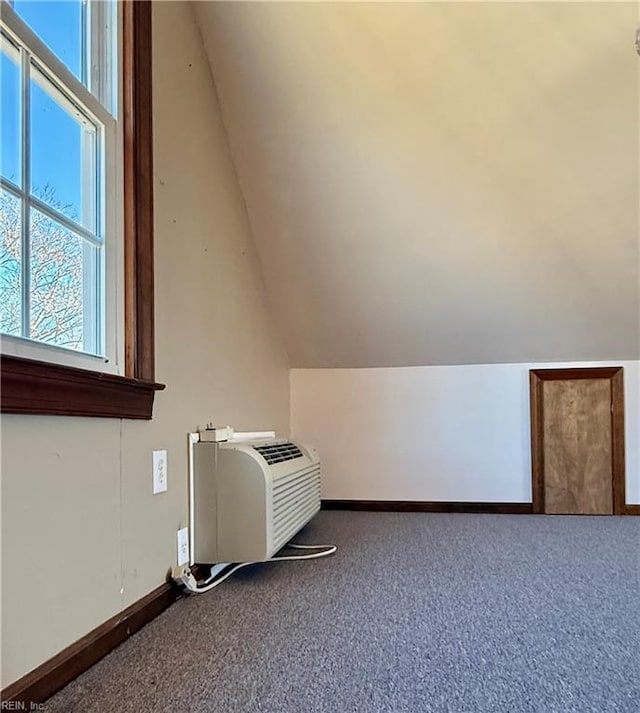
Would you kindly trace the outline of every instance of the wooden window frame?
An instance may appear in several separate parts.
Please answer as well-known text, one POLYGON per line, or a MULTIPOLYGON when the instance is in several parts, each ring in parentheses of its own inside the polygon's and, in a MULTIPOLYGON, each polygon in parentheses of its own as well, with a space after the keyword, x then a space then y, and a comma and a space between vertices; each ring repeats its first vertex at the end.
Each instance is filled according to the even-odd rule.
POLYGON ((123 20, 123 104, 124 164, 124 302, 125 376, 121 376, 2 354, 0 358, 0 406, 3 413, 151 419, 155 392, 164 389, 164 384, 155 383, 154 324, 153 175, 152 96, 152 31, 151 0, 122 2, 123 20))
POLYGON ((530 407, 531 429, 532 483, 532 502, 534 514, 545 514, 544 485, 544 398, 543 387, 545 381, 583 379, 606 379, 610 381, 612 410, 611 415, 612 494, 613 515, 639 515, 638 506, 626 505, 624 378, 624 369, 620 365, 612 367, 598 367, 543 369, 530 370, 530 407))

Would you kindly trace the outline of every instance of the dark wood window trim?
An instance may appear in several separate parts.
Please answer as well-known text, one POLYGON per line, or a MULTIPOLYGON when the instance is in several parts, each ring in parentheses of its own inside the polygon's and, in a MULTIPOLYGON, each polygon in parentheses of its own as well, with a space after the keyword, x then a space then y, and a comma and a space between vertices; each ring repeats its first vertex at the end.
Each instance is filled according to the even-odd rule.
POLYGON ((2 354, 0 366, 0 399, 2 413, 36 414, 151 419, 155 392, 165 387, 155 382, 154 359, 153 200, 152 76, 151 0, 123 3, 123 85, 124 180, 125 342, 125 377, 2 354))
POLYGON ((549 369, 530 370, 530 396, 533 512, 537 514, 545 513, 543 471, 544 446, 543 439, 544 408, 543 387, 544 381, 578 379, 609 379, 611 387, 611 401, 612 405, 611 420, 613 511, 614 515, 637 514, 636 506, 626 504, 625 487, 625 431, 623 367, 589 367, 583 368, 549 369))
POLYGON ((154 382, 154 305, 153 236, 153 147, 152 124, 152 24, 150 0, 123 3, 124 148, 125 202, 125 367, 127 375, 154 382))

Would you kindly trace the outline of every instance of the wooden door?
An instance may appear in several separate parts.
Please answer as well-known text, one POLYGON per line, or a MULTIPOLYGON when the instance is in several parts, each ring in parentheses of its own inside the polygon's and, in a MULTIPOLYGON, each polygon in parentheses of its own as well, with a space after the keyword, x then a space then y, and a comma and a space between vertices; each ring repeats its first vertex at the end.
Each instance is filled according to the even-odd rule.
POLYGON ((611 514, 624 512, 624 418, 622 368, 606 368, 535 370, 530 371, 531 385, 533 504, 533 512, 555 514, 611 514))

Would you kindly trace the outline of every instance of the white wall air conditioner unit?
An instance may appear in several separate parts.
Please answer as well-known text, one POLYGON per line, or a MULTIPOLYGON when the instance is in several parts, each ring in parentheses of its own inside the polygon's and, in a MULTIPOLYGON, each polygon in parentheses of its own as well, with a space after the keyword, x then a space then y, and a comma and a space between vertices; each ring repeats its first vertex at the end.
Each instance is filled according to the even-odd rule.
POLYGON ((320 509, 320 463, 317 451, 300 443, 279 439, 216 443, 200 442, 194 444, 194 460, 190 485, 190 502, 191 562, 207 564, 258 561, 269 559, 285 545, 320 509))

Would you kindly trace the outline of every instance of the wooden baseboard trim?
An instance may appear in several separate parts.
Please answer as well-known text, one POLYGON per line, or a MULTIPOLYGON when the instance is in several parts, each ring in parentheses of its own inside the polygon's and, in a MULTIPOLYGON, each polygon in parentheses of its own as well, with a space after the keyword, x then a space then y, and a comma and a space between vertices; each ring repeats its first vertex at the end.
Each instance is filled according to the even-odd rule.
POLYGON ((0 692, 0 701, 12 701, 24 703, 28 711, 31 704, 41 703, 51 696, 81 674, 174 603, 181 595, 179 588, 169 582, 160 586, 71 645, 35 669, 8 686, 0 692))
POLYGON ((408 501, 356 500, 322 499, 322 509, 331 510, 376 511, 399 512, 455 513, 517 514, 532 514, 532 503, 463 502, 408 501))
POLYGON ((625 506, 625 510, 624 514, 627 515, 636 516, 640 516, 640 504, 628 504, 625 506))

